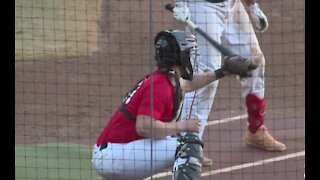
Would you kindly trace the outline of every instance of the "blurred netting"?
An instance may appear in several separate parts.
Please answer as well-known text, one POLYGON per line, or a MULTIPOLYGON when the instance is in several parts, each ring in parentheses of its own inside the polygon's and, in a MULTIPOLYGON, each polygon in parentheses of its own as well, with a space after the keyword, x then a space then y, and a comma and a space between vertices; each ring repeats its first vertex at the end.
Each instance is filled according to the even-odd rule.
MULTIPOLYGON (((156 33, 164 29, 184 29, 183 25, 175 21, 169 12, 165 11, 163 7, 169 1, 159 0, 15 0, 15 169, 15 179, 101 179, 91 167, 91 148, 103 127, 114 111, 119 105, 125 93, 144 75, 154 70, 153 51, 153 38, 156 33)), ((257 35, 266 59, 266 74, 267 124, 273 135, 287 145, 288 151, 281 153, 263 152, 245 147, 242 140, 246 120, 223 123, 216 123, 207 127, 204 136, 205 145, 204 154, 214 160, 214 165, 210 168, 203 168, 204 179, 263 179, 267 177, 271 179, 285 179, 298 180, 303 179, 304 168, 305 130, 305 55, 305 0, 282 0, 278 1, 264 0, 259 3, 269 20, 269 28, 265 33, 257 35), (270 158, 270 163, 253 166, 242 166, 234 170, 222 169, 270 158), (297 155, 276 159, 271 159, 287 154, 297 155)), ((241 115, 243 111, 239 91, 239 84, 236 79, 228 77, 220 81, 220 83, 209 122, 241 115)), ((159 179, 170 179, 169 173, 159 174, 159 179)))

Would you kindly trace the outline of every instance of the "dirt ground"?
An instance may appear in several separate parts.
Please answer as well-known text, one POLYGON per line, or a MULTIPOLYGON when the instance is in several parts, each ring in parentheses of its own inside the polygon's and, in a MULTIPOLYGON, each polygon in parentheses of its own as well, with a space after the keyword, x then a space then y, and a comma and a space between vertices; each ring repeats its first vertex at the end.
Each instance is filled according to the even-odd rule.
MULTIPOLYGON (((162 9, 167 1, 148 1, 110 0, 102 2, 99 34, 99 50, 91 56, 83 57, 39 61, 15 62, 15 144, 27 144, 57 142, 65 142, 92 145, 114 110, 119 106, 125 92, 143 76, 153 70, 152 51, 150 45, 156 32, 162 29, 173 28, 181 28, 181 25, 175 22, 169 13, 162 9)), ((304 149, 305 109, 305 88, 304 25, 305 2, 297 0, 274 1, 266 0, 260 3, 267 16, 271 27, 263 34, 257 34, 266 58, 266 86, 267 116, 266 123, 274 134, 289 146, 289 151, 293 152, 304 149)), ((243 102, 240 98, 239 83, 235 78, 225 77, 220 83, 210 121, 227 117, 231 115, 239 115, 243 102)), ((217 141, 226 135, 234 137, 243 136, 236 133, 243 130, 245 125, 245 119, 239 123, 223 127, 218 126, 208 127, 204 136, 205 144, 210 144, 205 149, 205 154, 217 157, 226 148, 230 152, 234 147, 230 145, 230 139, 225 140, 227 145, 217 141)), ((284 175, 275 178, 298 179, 296 174, 288 176, 284 175)), ((217 167, 224 166, 222 159, 216 159, 217 167)), ((258 153, 262 152, 245 149, 240 152, 258 153)), ((236 148, 241 147, 242 140, 238 139, 236 148)), ((268 168, 267 172, 273 171, 268 168)), ((272 166, 274 171, 276 166, 272 166)))

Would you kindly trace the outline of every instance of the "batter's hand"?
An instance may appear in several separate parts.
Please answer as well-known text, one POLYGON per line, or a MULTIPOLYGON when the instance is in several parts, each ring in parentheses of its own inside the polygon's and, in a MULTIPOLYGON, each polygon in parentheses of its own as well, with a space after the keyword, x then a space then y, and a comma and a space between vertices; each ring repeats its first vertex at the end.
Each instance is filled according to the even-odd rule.
POLYGON ((268 21, 266 16, 262 11, 257 3, 255 3, 249 6, 250 16, 256 29, 257 30, 261 32, 262 32, 266 31, 269 25, 268 26, 268 21))
POLYGON ((175 6, 173 9, 173 17, 178 21, 185 23, 190 17, 190 12, 188 7, 187 2, 177 2, 176 1, 175 6))
POLYGON ((224 63, 221 69, 225 74, 234 74, 238 75, 242 78, 250 77, 252 73, 252 71, 258 67, 259 63, 257 60, 257 59, 246 58, 236 55, 232 56, 228 56, 224 58, 224 63))

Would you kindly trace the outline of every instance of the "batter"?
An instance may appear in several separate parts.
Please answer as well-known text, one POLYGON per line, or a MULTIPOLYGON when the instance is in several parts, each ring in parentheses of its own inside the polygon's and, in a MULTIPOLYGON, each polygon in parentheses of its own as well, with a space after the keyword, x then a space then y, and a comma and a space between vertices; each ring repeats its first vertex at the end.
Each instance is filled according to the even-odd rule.
MULTIPOLYGON (((284 144, 274 139, 269 133, 264 123, 265 119, 265 83, 264 79, 265 65, 265 58, 261 50, 253 27, 259 32, 263 32, 267 30, 268 26, 268 21, 266 15, 264 14, 255 0, 244 0, 248 8, 248 14, 241 0, 176 0, 173 15, 176 20, 183 22, 188 19, 194 22, 197 26, 201 28, 215 40, 239 55, 245 57, 249 57, 258 59, 263 63, 255 70, 250 78, 240 78, 241 88, 241 97, 245 99, 245 103, 248 115, 248 127, 245 133, 245 141, 247 145, 271 151, 283 151, 287 148, 284 144)), ((182 119, 196 118, 201 120, 201 126, 199 136, 202 137, 214 100, 219 81, 215 81, 201 89, 186 94, 182 114, 182 119)), ((221 54, 206 41, 202 36, 195 33, 199 45, 200 57, 198 61, 193 62, 195 73, 202 73, 207 70, 215 70, 221 67, 221 54)), ((212 160, 207 159, 207 164, 212 165, 212 160)))

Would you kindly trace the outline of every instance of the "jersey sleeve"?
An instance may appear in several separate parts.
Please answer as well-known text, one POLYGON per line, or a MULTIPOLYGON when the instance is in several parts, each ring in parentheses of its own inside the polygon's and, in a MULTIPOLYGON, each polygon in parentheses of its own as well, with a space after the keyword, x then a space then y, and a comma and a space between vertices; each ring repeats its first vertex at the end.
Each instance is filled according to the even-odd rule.
POLYGON ((165 83, 155 82, 152 87, 152 91, 150 85, 149 87, 145 89, 138 113, 138 115, 146 115, 151 116, 156 119, 161 119, 161 118, 165 112, 166 108, 166 106, 170 106, 170 98, 172 101, 172 91, 170 87, 170 86, 163 84, 165 83), (151 95, 152 92, 152 96, 151 95))

